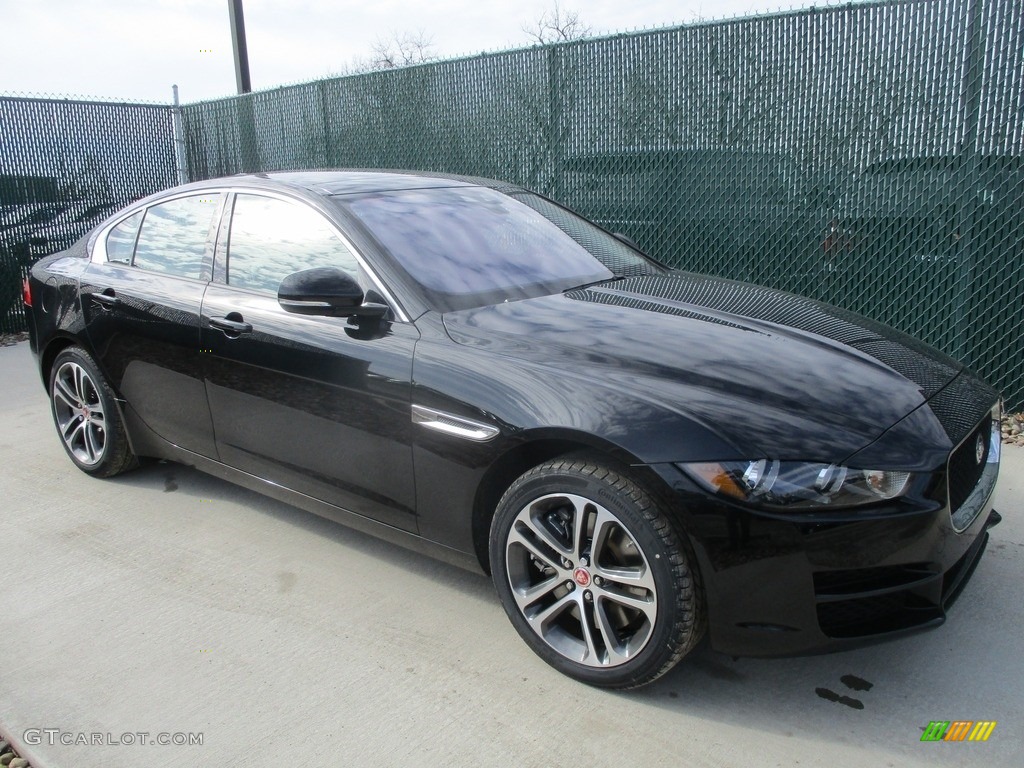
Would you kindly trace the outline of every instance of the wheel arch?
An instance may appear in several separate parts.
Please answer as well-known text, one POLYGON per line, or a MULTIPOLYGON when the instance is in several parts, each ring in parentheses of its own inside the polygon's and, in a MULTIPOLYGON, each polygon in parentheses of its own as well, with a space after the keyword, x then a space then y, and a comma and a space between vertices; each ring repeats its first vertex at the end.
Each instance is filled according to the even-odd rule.
POLYGON ((573 454, 584 454, 626 471, 640 464, 638 459, 622 447, 591 434, 566 430, 539 430, 525 435, 523 440, 504 452, 488 467, 476 489, 472 513, 472 531, 474 550, 483 571, 490 575, 489 543, 491 523, 501 497, 518 477, 532 468, 551 460, 573 454))
POLYGON ((40 372, 44 388, 49 390, 49 381, 54 362, 59 354, 64 350, 72 346, 79 346, 85 348, 78 339, 70 335, 59 334, 49 340, 40 355, 40 372))

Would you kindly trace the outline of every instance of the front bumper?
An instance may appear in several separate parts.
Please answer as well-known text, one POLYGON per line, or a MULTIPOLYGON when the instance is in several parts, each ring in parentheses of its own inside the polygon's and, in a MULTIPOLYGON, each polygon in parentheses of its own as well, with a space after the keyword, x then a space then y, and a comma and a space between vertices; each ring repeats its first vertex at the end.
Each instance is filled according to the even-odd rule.
POLYGON ((991 506, 992 488, 978 502, 977 514, 966 528, 956 532, 947 504, 922 498, 915 503, 901 502, 869 514, 835 521, 766 514, 711 497, 696 488, 684 474, 662 465, 657 471, 676 493, 678 511, 693 546, 706 595, 711 645, 718 651, 736 656, 777 656, 831 651, 887 639, 944 623, 947 611, 963 591, 986 547, 989 529, 1001 519, 991 506))

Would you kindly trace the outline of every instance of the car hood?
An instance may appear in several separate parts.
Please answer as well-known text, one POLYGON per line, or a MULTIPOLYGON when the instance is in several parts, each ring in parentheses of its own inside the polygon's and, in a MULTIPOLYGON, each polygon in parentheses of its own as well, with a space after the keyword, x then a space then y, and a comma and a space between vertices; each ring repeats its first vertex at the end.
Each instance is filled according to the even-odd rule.
POLYGON ((560 380, 585 394, 587 386, 618 389, 624 399, 635 397, 696 421, 745 455, 797 460, 841 461, 867 446, 952 381, 962 368, 958 363, 908 336, 844 310, 776 290, 677 271, 666 275, 624 278, 547 296, 445 314, 445 326, 453 341, 550 368, 552 387, 560 380))

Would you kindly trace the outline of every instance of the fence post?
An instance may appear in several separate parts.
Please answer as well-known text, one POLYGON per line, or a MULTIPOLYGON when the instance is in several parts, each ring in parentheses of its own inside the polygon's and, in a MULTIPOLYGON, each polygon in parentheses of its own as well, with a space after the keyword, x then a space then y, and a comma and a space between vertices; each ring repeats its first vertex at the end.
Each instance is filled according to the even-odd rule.
POLYGON ((185 144, 179 98, 178 86, 173 84, 172 132, 175 154, 177 180, 179 184, 187 184, 188 178, 185 156, 185 144))

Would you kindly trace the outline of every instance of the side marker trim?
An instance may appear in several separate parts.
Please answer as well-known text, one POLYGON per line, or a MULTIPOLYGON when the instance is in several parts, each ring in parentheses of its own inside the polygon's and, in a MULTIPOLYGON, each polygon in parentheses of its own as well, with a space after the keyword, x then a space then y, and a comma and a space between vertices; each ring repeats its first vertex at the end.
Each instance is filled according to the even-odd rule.
POLYGON ((412 422, 426 428, 456 437, 477 442, 486 442, 497 436, 500 430, 496 427, 414 404, 412 408, 412 422))

